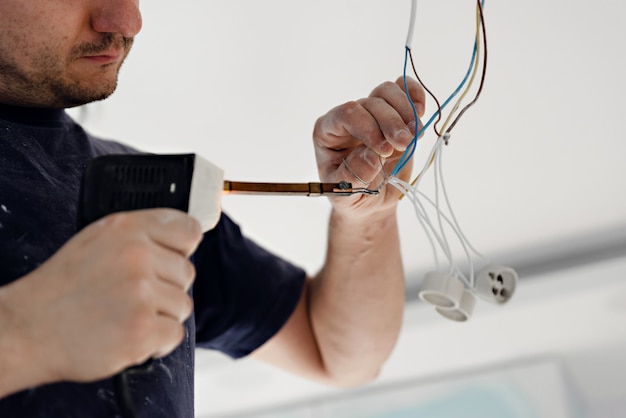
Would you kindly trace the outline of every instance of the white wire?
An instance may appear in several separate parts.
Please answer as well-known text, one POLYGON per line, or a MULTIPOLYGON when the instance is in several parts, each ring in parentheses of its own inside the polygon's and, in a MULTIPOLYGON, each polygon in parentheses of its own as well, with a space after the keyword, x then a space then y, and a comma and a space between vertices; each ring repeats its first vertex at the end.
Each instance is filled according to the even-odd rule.
POLYGON ((455 268, 454 257, 453 259, 451 248, 448 241, 443 227, 442 218, 442 210, 440 210, 439 197, 439 179, 437 173, 437 162, 441 153, 441 147, 443 142, 437 140, 437 147, 436 151, 434 155, 435 173, 434 179, 435 187, 435 206, 437 217, 438 224, 442 239, 446 251, 450 256, 450 274, 451 276, 455 268))
MULTIPOLYGON (((421 180, 423 176, 430 166, 433 159, 438 151, 441 147, 444 142, 442 138, 438 138, 432 148, 420 173, 418 177, 415 185, 411 185, 405 182, 407 189, 412 191, 415 195, 415 201, 423 207, 419 201, 419 198, 416 193, 418 189, 421 180)), ((451 254, 449 250, 449 246, 439 237, 439 234, 435 234, 439 243, 447 257, 452 267, 453 261, 451 258, 451 254)), ((423 209, 424 216, 426 221, 433 231, 435 231, 435 229, 432 225, 428 216, 425 209, 423 209)))
POLYGON ((394 177, 393 180, 390 184, 397 188, 405 188, 405 195, 412 204, 415 212, 422 227, 426 234, 431 246, 437 270, 441 268, 436 245, 434 244, 433 234, 438 241, 440 241, 435 229, 433 227, 423 206, 408 184, 397 183, 402 181, 394 177), (409 186, 408 190, 405 186, 409 186))
POLYGON ((412 0, 411 3, 411 7, 410 20, 408 32, 406 41, 405 46, 410 49, 413 37, 416 17, 417 7, 417 0, 412 0))
MULTIPOLYGON (((441 151, 436 154, 434 171, 435 169, 436 189, 436 209, 441 219, 443 212, 440 208, 438 197, 439 197, 439 191, 438 187, 441 183, 441 187, 446 198, 446 202, 448 211, 453 214, 449 199, 447 199, 447 192, 445 189, 445 184, 443 176, 442 163, 442 153, 441 151)), ((449 225, 456 235, 462 247, 468 261, 470 270, 470 278, 466 280, 470 287, 473 287, 474 279, 474 267, 473 260, 469 252, 463 235, 459 232, 460 228, 456 219, 453 218, 455 222, 454 225, 448 220, 449 225)), ((456 264, 455 267, 461 276, 465 277, 456 264)), ((443 231, 443 227, 440 220, 440 227, 443 231)))
POLYGON ((447 208, 450 215, 454 223, 456 232, 467 256, 470 266, 470 281, 473 287, 474 283, 474 267, 473 260, 467 249, 468 247, 475 254, 486 262, 489 260, 483 255, 472 245, 463 232, 453 210, 445 185, 443 174, 442 158, 440 154, 438 157, 437 171, 438 171, 447 208))
MULTIPOLYGON (((440 264, 437 257, 437 250, 432 239, 431 234, 435 236, 440 248, 450 263, 450 269, 449 274, 456 273, 459 278, 469 287, 471 287, 470 281, 457 266, 451 261, 452 257, 451 252, 444 243, 439 233, 431 221, 422 203, 419 198, 419 196, 423 197, 436 210, 438 210, 436 204, 422 192, 418 190, 414 190, 411 185, 395 177, 391 177, 389 183, 405 194, 405 196, 413 205, 421 225, 426 233, 429 240, 435 256, 437 269, 440 270, 440 264)), ((454 226, 449 218, 444 213, 441 218, 449 225, 452 230, 456 233, 454 226)))
MULTIPOLYGON (((440 267, 437 252, 432 235, 435 238, 444 254, 448 260, 450 266, 450 270, 454 271, 454 264, 449 246, 434 226, 426 210, 421 202, 417 193, 419 183, 430 166, 438 150, 445 141, 439 137, 433 146, 414 186, 396 177, 390 177, 391 183, 399 190, 410 200, 413 205, 419 221, 424 231, 428 234, 428 238, 431 243, 435 257, 435 262, 438 270, 440 267)), ((434 205, 436 209, 439 206, 434 205)))
POLYGON ((454 213, 452 209, 445 185, 443 176, 442 158, 439 163, 439 170, 441 174, 441 178, 442 188, 444 195, 450 214, 459 233, 462 238, 467 244, 470 249, 478 256, 486 261, 489 259, 482 254, 471 244, 462 231, 454 213))
POLYGON ((435 263, 437 270, 439 270, 440 266, 439 258, 435 244, 432 235, 424 221, 425 215, 420 211, 420 207, 416 201, 417 196, 413 192, 413 191, 409 184, 409 188, 407 189, 405 184, 403 184, 401 180, 395 177, 391 177, 387 183, 391 185, 397 189, 412 203, 419 222, 425 232, 429 242, 432 250, 435 263))
POLYGON ((419 184, 424 176, 425 172, 430 168, 431 162, 441 143, 445 142, 444 141, 443 137, 439 137, 435 143, 428 157, 424 166, 418 175, 417 175, 415 183, 412 187, 417 191, 419 184))
MULTIPOLYGON (((419 221, 427 235, 431 244, 436 260, 437 270, 440 266, 437 256, 436 248, 432 239, 431 234, 435 237, 440 247, 450 264, 450 270, 451 272, 455 270, 454 264, 452 262, 452 257, 448 247, 444 243, 442 238, 430 219, 427 212, 418 196, 418 192, 408 183, 396 177, 391 177, 388 182, 399 190, 410 200, 413 205, 419 221)), ((469 285, 467 279, 463 277, 465 282, 469 285)), ((430 204, 436 206, 429 200, 430 204)), ((459 273, 461 272, 457 269, 456 269, 459 273)))
POLYGON ((474 261, 470 250, 482 259, 487 260, 469 241, 463 232, 452 208, 443 177, 442 151, 445 139, 440 137, 433 147, 415 185, 410 184, 396 177, 389 177, 388 182, 410 200, 420 223, 427 236, 434 254, 437 269, 440 268, 437 248, 435 244, 435 239, 450 264, 450 274, 454 273, 470 287, 474 286, 475 276, 474 261), (456 236, 462 247, 469 264, 470 274, 468 279, 454 261, 450 244, 445 232, 444 221, 456 236), (418 189, 419 183, 430 166, 432 160, 434 165, 435 185, 435 202, 418 189), (438 230, 433 224, 420 198, 424 199, 434 208, 438 221, 438 230), (450 215, 446 217, 446 211, 441 208, 439 189, 444 194, 446 208, 450 215))
MULTIPOLYGON (((393 176, 387 179, 387 183, 398 189, 401 193, 411 201, 419 221, 429 240, 434 256, 437 269, 439 269, 438 253, 435 240, 450 263, 450 275, 455 271, 468 287, 473 288, 475 280, 474 262, 470 250, 476 255, 486 261, 485 257, 473 247, 463 232, 454 213, 446 188, 443 175, 442 154, 442 145, 448 138, 439 137, 432 149, 423 168, 418 175, 413 185, 393 176), (451 247, 445 232, 444 220, 458 239, 468 260, 470 277, 466 277, 454 261, 451 247), (418 189, 423 176, 434 162, 435 202, 418 189), (437 217, 438 231, 430 220, 429 215, 419 197, 424 198, 434 208, 437 217), (440 206, 440 189, 443 193, 449 218, 440 206)), ((412 0, 409 26, 405 46, 410 49, 414 33, 417 10, 417 0, 412 0)), ((457 102, 449 114, 454 114, 461 103, 457 102)))
MULTIPOLYGON (((449 217, 442 213, 442 218, 455 233, 458 237, 459 235, 455 227, 449 217)), ((418 194, 430 204, 433 208, 437 209, 435 202, 422 192, 421 191, 417 191, 418 194)), ((470 286, 470 280, 466 278, 462 271, 457 267, 455 265, 455 269, 460 277, 470 286)), ((468 254, 466 251, 466 255, 468 254)))

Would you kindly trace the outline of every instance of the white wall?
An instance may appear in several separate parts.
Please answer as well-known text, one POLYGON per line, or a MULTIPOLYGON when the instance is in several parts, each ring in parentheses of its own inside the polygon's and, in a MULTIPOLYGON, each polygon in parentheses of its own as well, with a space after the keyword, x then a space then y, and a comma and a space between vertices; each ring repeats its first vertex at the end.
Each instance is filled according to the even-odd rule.
MULTIPOLYGON (((252 411, 280 410, 291 405, 317 406, 337 398, 389 392, 389 387, 402 389, 404 382, 426 386, 430 383, 444 381, 453 383, 512 368, 545 364, 560 373, 551 387, 563 393, 551 406, 562 411, 567 400, 568 415, 559 415, 570 418, 586 417, 594 418, 619 408, 626 400, 626 385, 623 381, 626 371, 626 286, 626 256, 524 278, 513 301, 502 307, 480 302, 473 318, 466 323, 459 324, 444 319, 423 303, 414 302, 408 305, 400 341, 378 381, 362 391, 338 391, 312 384, 249 360, 233 362, 215 354, 199 353, 197 376, 197 414, 203 417, 228 416, 252 416, 252 411)), ((554 418, 553 411, 535 416, 554 418)))

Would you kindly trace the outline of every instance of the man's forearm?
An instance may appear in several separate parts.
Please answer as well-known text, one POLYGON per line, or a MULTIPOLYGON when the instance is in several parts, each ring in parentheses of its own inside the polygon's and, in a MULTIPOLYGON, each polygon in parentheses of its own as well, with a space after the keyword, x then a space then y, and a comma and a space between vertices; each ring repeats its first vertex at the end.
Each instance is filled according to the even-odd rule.
POLYGON ((347 385, 359 384, 373 379, 391 352, 396 342, 401 324, 404 304, 404 283, 396 214, 394 209, 362 221, 333 212, 331 216, 327 259, 323 269, 313 282, 309 304, 312 326, 327 373, 336 380, 347 385))

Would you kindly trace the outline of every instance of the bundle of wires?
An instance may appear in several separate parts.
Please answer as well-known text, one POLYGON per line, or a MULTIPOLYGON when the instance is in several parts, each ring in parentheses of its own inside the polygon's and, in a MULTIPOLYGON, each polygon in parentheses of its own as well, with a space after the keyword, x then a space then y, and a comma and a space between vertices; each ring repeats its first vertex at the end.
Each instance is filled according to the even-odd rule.
POLYGON ((452 209, 443 178, 442 157, 443 144, 448 144, 452 131, 466 111, 476 103, 482 91, 485 79, 487 64, 487 45, 483 11, 484 0, 476 0, 476 29, 470 64, 461 82, 445 101, 441 104, 434 94, 427 88, 418 75, 411 51, 411 43, 413 36, 417 11, 417 0, 412 0, 410 21, 406 44, 403 77, 407 98, 412 107, 415 120, 418 120, 416 108, 408 92, 407 73, 410 64, 416 79, 436 103, 437 109, 421 128, 417 128, 414 137, 387 179, 387 183, 398 189, 413 205, 420 224, 424 229, 433 250, 434 258, 438 270, 441 268, 437 248, 441 249, 449 264, 449 274, 459 276, 469 288, 474 287, 474 265, 471 253, 485 259, 469 242, 462 231, 452 209), (419 140, 432 125, 437 138, 436 142, 431 151, 424 166, 415 178, 409 183, 397 177, 400 172, 413 157, 419 140), (454 232, 460 242, 469 263, 469 275, 465 275, 453 258, 451 247, 445 232, 447 227, 454 232), (430 167, 434 165, 435 197, 431 199, 419 190, 420 182, 430 167), (480 82, 474 94, 474 98, 461 108, 463 102, 473 86, 480 70, 480 82), (443 117, 445 108, 461 93, 445 119, 440 130, 437 126, 443 117), (434 208, 437 221, 433 222, 423 201, 434 208), (445 210, 440 207, 440 194, 443 194, 446 206, 445 210))

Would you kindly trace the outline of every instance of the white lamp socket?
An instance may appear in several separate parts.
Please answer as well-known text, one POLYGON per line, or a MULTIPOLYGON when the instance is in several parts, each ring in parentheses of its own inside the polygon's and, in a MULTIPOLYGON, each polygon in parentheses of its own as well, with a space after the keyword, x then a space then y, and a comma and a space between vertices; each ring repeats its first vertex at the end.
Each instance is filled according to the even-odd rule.
POLYGON ((493 264, 488 264, 479 271, 476 277, 474 291, 481 298, 493 303, 502 304, 507 302, 513 295, 517 286, 518 276, 514 269, 504 266, 493 264))
POLYGON ((419 296, 421 299, 439 308, 450 309, 458 308, 464 293, 465 287, 462 281, 457 276, 449 275, 436 271, 426 273, 419 296))
POLYGON ((468 320, 472 315, 474 308, 476 304, 476 296, 470 291, 466 289, 463 294, 458 307, 454 308, 447 308, 437 307, 436 310, 438 313, 447 318, 459 322, 463 322, 468 320))

